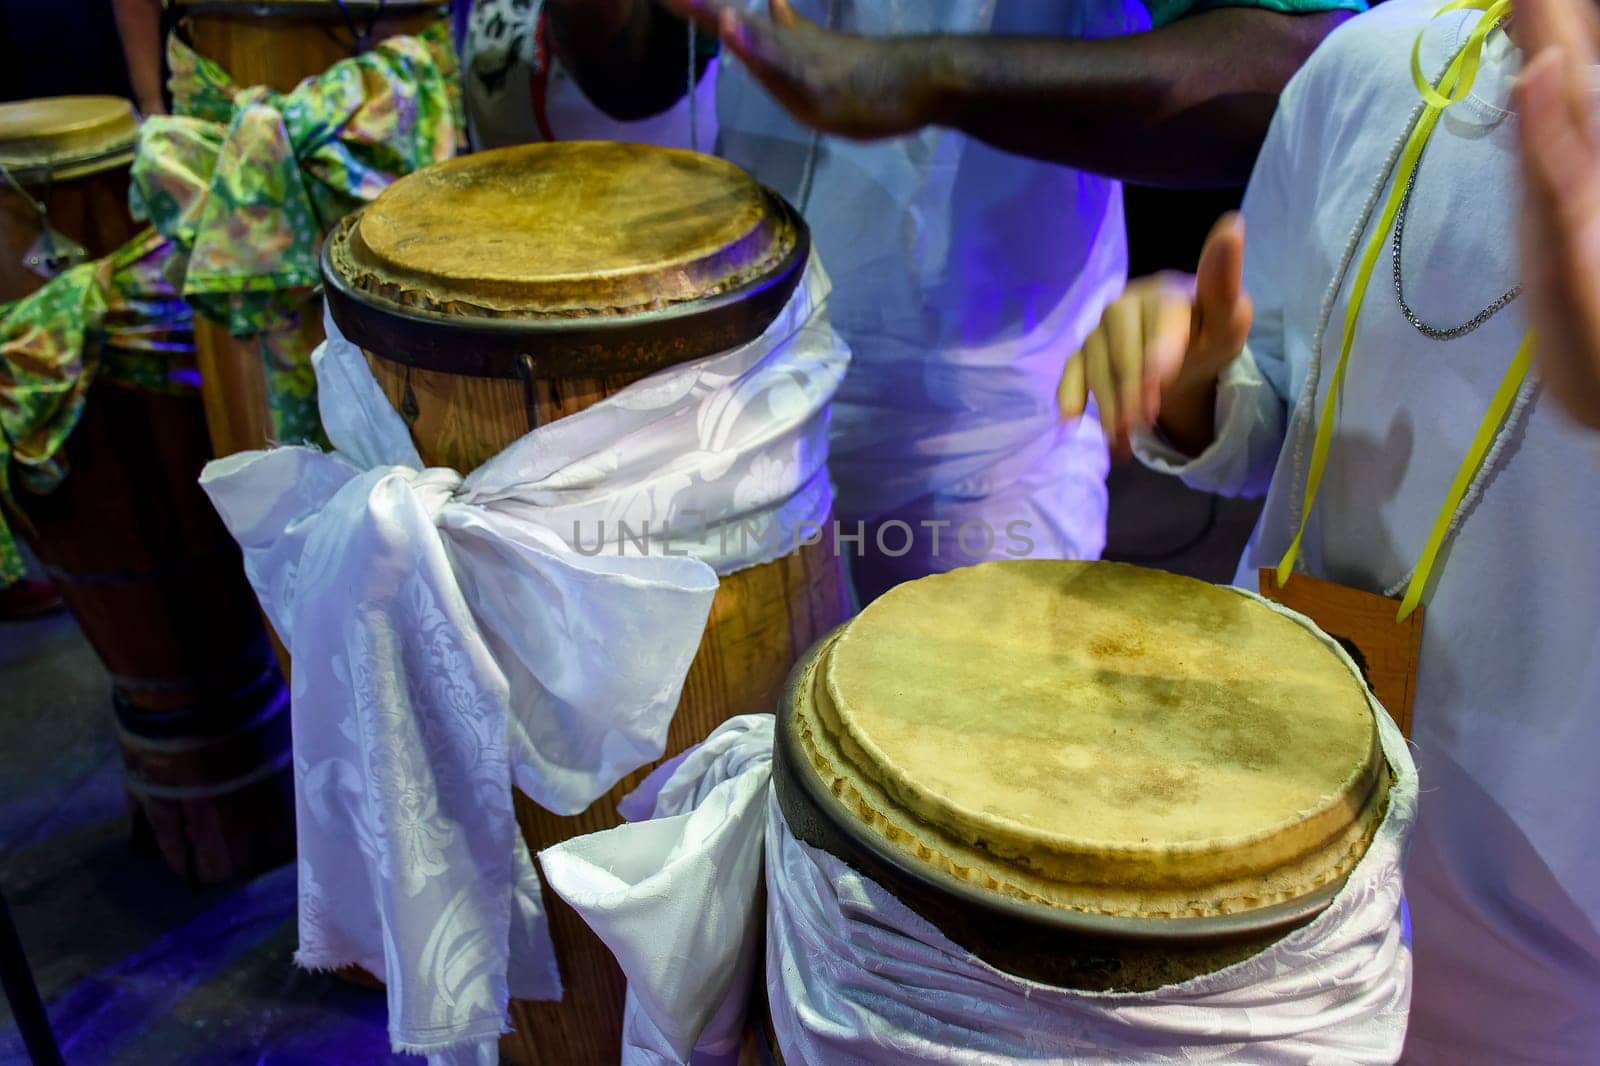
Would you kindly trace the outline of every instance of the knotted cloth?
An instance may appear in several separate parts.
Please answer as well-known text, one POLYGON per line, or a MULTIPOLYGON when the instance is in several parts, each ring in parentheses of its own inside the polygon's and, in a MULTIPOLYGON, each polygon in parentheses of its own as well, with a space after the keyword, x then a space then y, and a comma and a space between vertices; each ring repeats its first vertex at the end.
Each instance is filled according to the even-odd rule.
POLYGON ((561 991, 537 877, 513 816, 512 786, 558 815, 580 813, 631 771, 658 758, 721 575, 785 556, 830 514, 832 499, 825 466, 828 405, 849 360, 824 315, 827 281, 814 263, 787 306, 760 338, 725 352, 658 372, 581 411, 534 429, 468 475, 424 466, 404 425, 375 382, 362 353, 327 322, 328 340, 314 358, 332 454, 301 446, 243 453, 210 463, 201 482, 243 550, 247 575, 293 657, 292 702, 300 873, 300 963, 314 968, 360 964, 386 980, 393 1047, 450 1062, 481 1062, 506 1024, 507 997, 556 999, 561 991))
POLYGON ((37 494, 52 491, 68 473, 61 451, 80 419, 91 386, 98 382, 168 393, 191 391, 196 385, 191 311, 180 297, 173 276, 181 266, 181 253, 157 232, 147 229, 108 257, 67 269, 30 295, 0 308, 0 502, 0 584, 21 579, 26 571, 5 517, 18 512, 11 492, 19 485, 37 494))
POLYGON ((259 335, 274 431, 279 441, 322 441, 309 350, 293 328, 321 281, 318 260, 322 237, 335 221, 373 199, 398 177, 453 156, 465 143, 456 64, 448 23, 441 21, 419 35, 387 38, 368 52, 337 62, 285 95, 263 86, 237 88, 223 69, 171 34, 168 49, 175 116, 153 116, 143 123, 133 170, 133 208, 188 254, 180 291, 201 315, 226 327, 233 336, 259 335))

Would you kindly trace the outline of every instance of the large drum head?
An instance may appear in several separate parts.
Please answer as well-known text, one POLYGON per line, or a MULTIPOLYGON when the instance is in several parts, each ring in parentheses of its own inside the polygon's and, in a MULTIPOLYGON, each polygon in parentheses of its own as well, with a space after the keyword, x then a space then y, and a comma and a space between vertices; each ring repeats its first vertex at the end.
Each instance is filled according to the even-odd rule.
POLYGON ((1349 666, 1311 629, 1234 590, 1117 564, 1019 561, 968 568, 904 585, 878 600, 816 650, 795 673, 780 725, 775 772, 780 803, 795 834, 868 873, 962 944, 1000 967, 1056 985, 1139 991, 1237 962, 1321 911, 1365 852, 1386 807, 1389 778, 1369 694, 1349 666))
POLYGON ((0 104, 0 166, 4 166, 15 180, 28 184, 65 180, 132 162, 139 125, 130 101, 110 96, 67 96, 0 104))
POLYGON ((359 345, 410 366, 472 376, 515 377, 525 356, 538 376, 649 371, 745 343, 769 325, 795 288, 809 247, 804 227, 783 201, 724 160, 691 152, 608 142, 570 142, 513 147, 463 157, 406 176, 338 228, 328 241, 323 261, 332 312, 342 331, 359 345))

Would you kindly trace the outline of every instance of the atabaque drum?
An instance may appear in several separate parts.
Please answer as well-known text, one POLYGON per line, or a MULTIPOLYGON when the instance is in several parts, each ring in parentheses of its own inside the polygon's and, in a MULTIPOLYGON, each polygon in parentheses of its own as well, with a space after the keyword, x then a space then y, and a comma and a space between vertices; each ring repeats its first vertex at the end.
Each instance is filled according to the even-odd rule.
MULTIPOLYGON (((794 294, 810 252, 806 227, 787 204, 729 163, 696 153, 603 142, 566 142, 495 150, 450 161, 398 180, 370 206, 338 225, 323 248, 329 311, 343 334, 364 350, 375 377, 407 423, 424 463, 469 472, 530 430, 570 416, 658 371, 722 352, 760 337, 794 294)), ((695 744, 730 716, 774 706, 790 668, 803 651, 846 616, 847 596, 841 558, 825 540, 765 563, 723 575, 668 734, 668 755, 695 744)), ((620 1051, 623 980, 609 952, 563 901, 545 891, 566 997, 562 1004, 515 1002, 502 1052, 510 1062, 554 1064, 616 1062, 620 1051)), ((645 767, 574 818, 554 815, 519 798, 519 823, 532 850, 619 823, 616 804, 649 770, 645 767)))
MULTIPOLYGON (((37 495, 20 486, 15 493, 21 528, 109 673, 136 841, 154 845, 173 869, 194 882, 219 882, 275 866, 294 854, 292 773, 287 692, 242 568, 240 554, 197 484, 210 453, 203 408, 196 387, 156 391, 112 381, 102 372, 90 389, 80 420, 63 446, 67 474, 55 491, 37 495)), ((126 203, 133 122, 128 102, 69 98, 0 108, 0 160, 46 203, 49 226, 80 244, 91 260, 108 256, 137 234, 126 203)), ((158 330, 167 350, 189 349, 187 316, 176 322, 127 321, 121 327, 158 330)), ((172 374, 194 378, 192 351, 172 360, 172 374)), ((8 216, 8 249, 39 237, 13 237, 8 216)))
POLYGON ((63 269, 120 246, 137 232, 128 210, 129 170, 137 137, 137 120, 130 102, 106 95, 50 98, 0 104, 0 304, 28 294, 63 269))
MULTIPOLYGON (((419 33, 446 18, 448 4, 416 0, 178 0, 173 6, 178 19, 174 32, 200 54, 218 64, 238 87, 264 86, 285 94, 305 79, 321 74, 338 61, 361 53, 390 36, 419 33)), ((194 325, 215 454, 219 456, 269 446, 275 439, 262 360, 279 350, 308 353, 322 340, 320 311, 313 301, 278 338, 233 337, 226 328, 201 316, 194 325)))
MULTIPOLYGON (((1403 748, 1348 659, 1308 623, 1237 590, 1120 564, 1019 560, 984 564, 922 579, 893 589, 813 649, 794 673, 777 726, 773 773, 778 806, 792 838, 841 860, 963 948, 1002 972, 1052 988, 1096 993, 1143 993, 1167 988, 1256 956, 1322 914, 1368 850, 1389 808, 1396 775, 1382 737, 1403 748)), ((775 991, 769 1009, 797 1026, 829 1027, 827 994, 797 1009, 775 991)), ((1038 1030, 1105 1032, 1051 1015, 1050 997, 1038 993, 1038 1030)), ((785 1025, 777 1024, 777 1048, 792 1062, 808 1061, 815 1047, 785 1046, 785 1025)), ((1399 927, 1397 871, 1380 928, 1399 927)), ((769 985, 789 959, 770 941, 769 985)), ((907 987, 927 989, 938 976, 907 975, 907 987)), ((829 963, 805 960, 825 983, 829 963)), ((768 886, 772 907, 788 896, 768 886)), ((1130 998, 1127 1010, 1152 1008, 1130 998)))
POLYGON ((359 53, 391 35, 416 34, 446 16, 449 4, 436 0, 175 0, 172 6, 179 17, 177 31, 203 55, 219 64, 238 86, 263 85, 282 93, 290 92, 301 80, 321 73, 337 61, 359 53))

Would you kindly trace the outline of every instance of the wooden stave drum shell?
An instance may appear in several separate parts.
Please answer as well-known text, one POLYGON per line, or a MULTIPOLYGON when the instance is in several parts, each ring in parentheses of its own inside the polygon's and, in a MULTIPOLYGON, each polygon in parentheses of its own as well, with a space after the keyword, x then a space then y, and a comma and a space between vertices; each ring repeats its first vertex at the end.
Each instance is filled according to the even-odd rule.
POLYGON ((27 539, 110 674, 136 843, 154 845, 173 870, 196 884, 224 882, 282 864, 294 851, 292 772, 287 694, 235 546, 197 483, 208 449, 199 397, 159 395, 102 383, 92 388, 82 419, 65 446, 70 473, 57 490, 43 497, 18 492, 19 504, 32 526, 27 539), (135 457, 125 446, 132 437, 148 446, 135 457))
MULTIPOLYGON (((794 661, 847 616, 849 600, 843 563, 826 539, 783 558, 721 577, 699 649, 687 675, 665 748, 668 757, 698 742, 730 716, 776 707, 794 661)), ((543 893, 566 992, 562 1003, 514 1001, 510 1012, 514 1031, 502 1038, 501 1051, 506 1061, 524 1066, 613 1063, 620 1057, 624 979, 609 950, 547 885, 543 893)), ((531 429, 521 381, 466 377, 407 367, 368 350, 367 362, 392 405, 405 414, 424 463, 471 471, 531 429)), ((581 834, 621 824, 615 807, 654 767, 649 765, 631 774, 577 817, 554 816, 516 793, 517 818, 532 852, 581 834)), ((644 372, 593 378, 533 378, 535 426, 570 415, 648 375, 644 372)))
MULTIPOLYGON (((181 17, 178 30, 199 53, 219 64, 240 87, 263 85, 282 93, 290 92, 305 78, 318 75, 336 62, 356 53, 362 43, 351 33, 336 5, 330 2, 262 3, 239 0, 235 2, 180 2, 175 5, 181 17)), ((438 2, 393 2, 383 4, 383 16, 369 23, 360 4, 349 4, 354 19, 365 32, 366 46, 392 36, 417 33, 443 18, 446 5, 438 2)))
MULTIPOLYGON (((220 65, 238 86, 265 85, 283 94, 357 51, 357 43, 334 5, 317 0, 271 3, 211 0, 176 5, 182 17, 177 31, 200 53, 220 65)), ((235 337, 222 325, 197 315, 194 324, 196 357, 212 454, 218 458, 278 444, 269 411, 267 386, 259 335, 235 337)), ((444 17, 445 6, 433 0, 383 3, 384 15, 367 23, 362 8, 376 5, 350 4, 370 44, 392 36, 419 33, 444 17)), ((297 322, 287 329, 298 337, 296 347, 308 352, 324 339, 319 300, 312 299, 300 308, 297 322)), ((291 667, 289 654, 269 623, 268 630, 282 671, 288 677, 291 667)))
MULTIPOLYGON (((238 86, 265 85, 283 94, 357 51, 358 44, 334 4, 315 2, 284 3, 224 2, 178 3, 181 19, 177 31, 196 51, 220 65, 238 86)), ((214 456, 220 457, 276 444, 267 404, 267 388, 257 336, 233 337, 225 327, 197 315, 194 335, 214 456)), ((443 18, 444 5, 436 2, 384 3, 384 16, 368 24, 359 4, 350 5, 370 44, 392 36, 418 33, 443 18)), ((312 299, 301 310, 294 331, 307 351, 323 338, 319 302, 312 299)))
MULTIPOLYGON (((279 865, 294 854, 293 805, 287 698, 235 545, 197 483, 209 453, 202 405, 197 395, 162 395, 101 383, 92 386, 81 419, 64 446, 69 475, 55 492, 40 497, 19 489, 16 499, 27 521, 20 528, 113 680, 113 702, 136 843, 158 851, 173 870, 196 884, 220 882, 279 865), (140 441, 149 463, 132 462, 128 441, 140 441)), ((27 191, 45 201, 50 223, 98 258, 117 250, 140 231, 128 210, 129 168, 124 162, 27 191)), ((30 246, 40 232, 37 216, 13 191, 0 189, 5 248, 30 246)), ((44 285, 44 279, 25 271, 23 278, 4 273, 0 300, 18 298, 44 285)))

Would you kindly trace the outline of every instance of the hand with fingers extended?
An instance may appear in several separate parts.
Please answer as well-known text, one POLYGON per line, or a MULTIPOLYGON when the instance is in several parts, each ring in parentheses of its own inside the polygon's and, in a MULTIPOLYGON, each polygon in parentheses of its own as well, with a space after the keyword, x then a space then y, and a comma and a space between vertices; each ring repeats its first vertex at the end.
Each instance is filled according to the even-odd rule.
POLYGON ((1523 268, 1541 375, 1555 398, 1578 420, 1600 429, 1600 132, 1591 94, 1591 72, 1600 60, 1600 19, 1589 0, 1521 0, 1517 14, 1519 42, 1529 57, 1517 87, 1525 189, 1521 224, 1523 268))
POLYGON ((1113 455, 1122 459, 1130 453, 1130 434, 1158 423, 1168 439, 1183 452, 1197 455, 1214 437, 1213 410, 1217 378, 1243 347, 1252 319, 1252 302, 1243 287, 1244 226, 1237 213, 1219 219, 1206 240, 1195 276, 1167 273, 1131 281, 1123 295, 1106 308, 1099 324, 1067 363, 1057 395, 1064 418, 1081 417, 1092 394, 1113 455))
POLYGON ((660 0, 667 8, 718 36, 724 45, 797 120, 823 132, 861 139, 889 137, 917 130, 933 122, 937 91, 932 75, 934 57, 911 38, 874 38, 830 31, 798 15, 787 0, 769 0, 767 15, 750 13, 733 0, 660 0))

